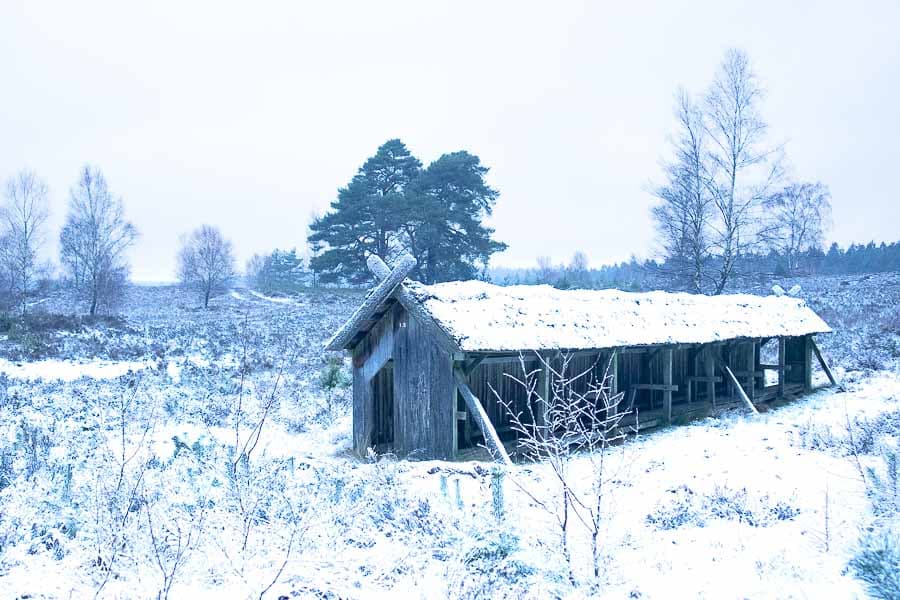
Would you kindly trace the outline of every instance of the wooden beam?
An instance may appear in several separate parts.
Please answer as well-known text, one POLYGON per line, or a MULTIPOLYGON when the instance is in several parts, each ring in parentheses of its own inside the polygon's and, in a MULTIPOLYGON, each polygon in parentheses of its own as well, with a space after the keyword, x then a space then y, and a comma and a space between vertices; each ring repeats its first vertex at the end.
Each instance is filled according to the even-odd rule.
POLYGON ((786 341, 783 336, 778 338, 778 365, 779 369, 778 382, 778 397, 780 398, 784 397, 786 380, 785 382, 788 367, 786 364, 786 341))
POLYGON ((663 369, 663 382, 665 389, 663 391, 663 402, 666 424, 671 423, 672 417, 672 397, 673 387, 677 390, 677 386, 672 385, 673 375, 673 356, 674 352, 670 347, 662 351, 663 369))
POLYGON ((724 364, 721 360, 717 359, 717 362, 720 368, 729 378, 735 390, 751 411, 758 416, 759 413, 747 395, 728 365, 724 364))
POLYGON ((833 386, 837 387, 842 391, 847 391, 842 384, 838 383, 831 370, 827 364, 815 340, 810 336, 809 340, 810 340, 813 351, 818 360, 820 365, 833 386))
POLYGON ((473 394, 466 381, 466 377, 459 368, 454 370, 457 385, 459 390, 462 394, 468 408, 481 430, 487 447, 494 458, 508 466, 512 466, 512 462, 495 429, 479 400, 473 394))
POLYGON ((416 261, 410 254, 404 254, 393 269, 386 273, 380 282, 366 298, 362 304, 328 342, 325 349, 331 351, 336 351, 345 349, 364 323, 372 318, 380 306, 394 291, 406 277, 409 272, 417 265, 416 261))
MULTIPOLYGON (((435 340, 442 348, 451 353, 460 353, 461 349, 454 339, 439 325, 404 285, 400 283, 394 291, 394 295, 404 308, 414 317, 431 333, 435 340)), ((378 279, 386 279, 392 272, 380 257, 371 253, 367 259, 367 266, 378 279)))
POLYGON ((659 391, 666 392, 675 392, 679 391, 679 386, 674 384, 669 385, 665 384, 635 384, 631 386, 632 389, 641 390, 659 391))
POLYGON ((716 404, 716 396, 715 383, 722 380, 715 377, 714 361, 711 350, 707 348, 703 352, 706 372, 707 394, 711 406, 715 408, 716 404))
POLYGON ((373 345, 361 368, 363 378, 366 383, 370 382, 375 376, 393 357, 394 338, 393 333, 393 320, 392 315, 388 314, 372 331, 373 336, 375 337, 373 345))
POLYGON ((804 391, 808 392, 812 390, 812 341, 811 335, 804 336, 804 342, 803 346, 804 356, 803 360, 804 368, 804 391))

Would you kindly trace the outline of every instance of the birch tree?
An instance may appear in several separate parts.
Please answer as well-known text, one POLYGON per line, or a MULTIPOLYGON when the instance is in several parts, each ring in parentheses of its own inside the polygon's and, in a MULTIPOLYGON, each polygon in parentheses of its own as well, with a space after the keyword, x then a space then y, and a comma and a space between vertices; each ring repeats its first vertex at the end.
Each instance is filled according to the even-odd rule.
POLYGON ((225 238, 217 228, 204 224, 184 239, 178 255, 178 275, 182 285, 197 291, 202 299, 204 308, 208 308, 209 299, 225 292, 236 277, 235 261, 231 242, 225 238))
POLYGON ((760 232, 757 227, 761 207, 780 177, 781 171, 777 150, 763 146, 767 125, 759 112, 763 91, 744 51, 732 49, 727 52, 706 98, 705 105, 705 127, 710 140, 709 164, 711 171, 708 188, 711 194, 716 215, 712 242, 718 257, 714 288, 716 294, 722 293, 735 273, 736 264, 741 255, 755 248, 760 240, 760 232))
POLYGON ((2 249, 2 260, 12 297, 23 317, 26 315, 28 301, 44 268, 39 259, 39 253, 45 241, 45 226, 49 216, 48 199, 48 188, 45 182, 32 171, 23 170, 7 181, 5 191, 5 202, 2 208, 3 241, 0 245, 2 249))
POLYGON ((771 249, 784 258, 788 274, 795 274, 799 269, 801 256, 810 250, 821 249, 825 233, 830 224, 831 214, 830 193, 826 184, 817 183, 791 183, 766 200, 767 211, 772 224, 765 235, 771 249))
POLYGON ((709 272, 712 248, 711 231, 714 204, 711 192, 706 130, 702 111, 684 90, 677 92, 675 113, 678 125, 677 134, 670 139, 673 157, 664 164, 666 182, 652 189, 652 193, 661 201, 651 211, 665 258, 665 266, 678 285, 696 293, 702 293, 712 279, 709 272))
POLYGON ((122 199, 113 195, 110 191, 105 178, 99 169, 86 165, 81 171, 76 185, 71 189, 67 217, 60 235, 61 262, 73 286, 88 304, 88 313, 92 316, 102 309, 111 307, 118 299, 127 283, 128 273, 127 251, 137 239, 137 230, 125 217, 122 199))

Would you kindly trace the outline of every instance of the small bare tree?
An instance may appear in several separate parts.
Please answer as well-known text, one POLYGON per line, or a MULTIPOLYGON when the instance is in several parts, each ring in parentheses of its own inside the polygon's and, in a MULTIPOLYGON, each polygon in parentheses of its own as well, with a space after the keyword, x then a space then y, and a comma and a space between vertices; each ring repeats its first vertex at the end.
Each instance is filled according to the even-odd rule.
POLYGON ((722 293, 735 273, 736 264, 741 256, 756 247, 760 239, 758 227, 761 207, 782 174, 777 149, 763 147, 767 126, 761 115, 759 105, 764 93, 744 51, 732 49, 727 52, 706 98, 705 114, 706 130, 711 141, 709 157, 710 172, 709 185, 717 217, 712 241, 717 254, 718 264, 714 288, 716 294, 722 293))
POLYGON ((830 225, 831 212, 830 193, 826 184, 817 183, 791 183, 765 201, 771 226, 766 233, 766 238, 771 248, 785 259, 788 273, 795 274, 799 269, 801 256, 809 250, 821 248, 825 233, 830 225))
POLYGON ((13 302, 17 304, 23 317, 26 313, 29 299, 40 276, 45 270, 39 259, 39 254, 45 240, 44 230, 49 214, 47 197, 48 188, 45 182, 32 171, 23 170, 7 181, 5 191, 5 202, 2 208, 3 241, 0 245, 0 258, 11 293, 13 302))
POLYGON ((184 238, 178 254, 178 277, 183 285, 196 291, 203 299, 203 307, 207 309, 210 299, 225 292, 236 277, 235 261, 231 242, 225 238, 217 228, 207 225, 203 225, 184 238))
POLYGON ((81 171, 76 185, 71 189, 67 217, 60 235, 60 259, 70 281, 76 290, 86 301, 89 307, 88 313, 93 317, 99 310, 111 308, 120 298, 128 281, 128 266, 126 254, 137 238, 137 230, 125 217, 122 199, 115 196, 110 192, 105 178, 100 170, 87 165, 81 171))
POLYGON ((609 519, 607 496, 615 471, 610 464, 609 454, 624 438, 627 432, 621 421, 628 413, 622 406, 623 393, 611 394, 611 366, 616 359, 614 353, 598 378, 595 374, 599 365, 594 363, 581 373, 571 373, 572 354, 561 354, 555 361, 538 354, 539 368, 529 370, 524 357, 520 357, 523 378, 508 376, 524 388, 526 395, 525 410, 520 410, 493 392, 509 415, 511 427, 518 435, 519 446, 529 456, 548 465, 558 485, 548 501, 543 490, 533 489, 531 483, 512 476, 513 483, 537 505, 551 515, 559 529, 561 549, 567 565, 570 582, 576 583, 569 539, 573 522, 581 523, 587 530, 591 543, 591 563, 595 585, 602 575, 602 549, 600 543, 603 523, 609 519), (590 464, 590 481, 588 486, 579 485, 569 466, 576 457, 590 464), (547 386, 542 392, 539 383, 544 377, 548 378, 547 386))

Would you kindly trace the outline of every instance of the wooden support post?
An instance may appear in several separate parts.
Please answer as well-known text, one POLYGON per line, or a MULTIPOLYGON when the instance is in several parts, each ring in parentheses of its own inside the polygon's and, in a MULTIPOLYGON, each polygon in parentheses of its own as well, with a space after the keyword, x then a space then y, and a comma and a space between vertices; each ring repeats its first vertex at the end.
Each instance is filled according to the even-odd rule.
POLYGON ((480 402, 478 398, 474 396, 466 381, 465 376, 460 369, 455 369, 454 373, 459 390, 462 394, 468 408, 478 424, 482 432, 486 446, 494 458, 508 466, 512 466, 512 462, 494 427, 480 402))
POLYGON ((813 351, 819 362, 819 363, 832 385, 837 387, 842 391, 846 391, 843 385, 838 383, 831 370, 827 364, 815 340, 810 335, 809 339, 813 351))
POLYGON ((745 392, 729 366, 720 361, 717 361, 721 370, 728 378, 731 382, 737 394, 754 414, 759 414, 757 410, 745 392))
POLYGON ((672 420, 672 399, 673 359, 673 349, 667 348, 662 352, 663 368, 663 385, 667 387, 663 392, 663 405, 665 416, 665 420, 666 424, 670 424, 672 420))
POLYGON ((749 365, 747 381, 748 382, 747 393, 752 404, 755 400, 756 380, 757 366, 759 362, 759 348, 757 342, 750 342, 750 356, 748 357, 749 365))
POLYGON ((538 355, 539 372, 535 390, 537 405, 533 407, 538 432, 553 433, 546 431, 550 424, 550 419, 549 410, 552 402, 551 393, 551 377, 549 365, 550 358, 542 355, 538 355))
POLYGON ((813 352, 812 347, 812 337, 808 335, 804 337, 804 343, 803 347, 804 351, 804 391, 809 393, 812 389, 812 356, 813 352))
POLYGON ((714 409, 716 406, 716 400, 714 359, 710 348, 706 348, 703 352, 706 374, 708 378, 707 385, 707 390, 708 400, 714 409))
POLYGON ((778 338, 778 365, 779 369, 778 374, 778 397, 783 398, 785 394, 785 381, 787 373, 786 364, 786 339, 782 336, 778 338))
MULTIPOLYGON (((458 399, 458 391, 455 377, 450 386, 450 398, 452 410, 454 417, 451 422, 452 428, 452 451, 451 458, 456 458, 459 448, 459 441, 458 437, 459 431, 459 422, 458 399)), ((450 360, 451 371, 454 369, 454 362, 451 357, 450 360)), ((463 411, 463 419, 466 419, 465 414, 463 411)))

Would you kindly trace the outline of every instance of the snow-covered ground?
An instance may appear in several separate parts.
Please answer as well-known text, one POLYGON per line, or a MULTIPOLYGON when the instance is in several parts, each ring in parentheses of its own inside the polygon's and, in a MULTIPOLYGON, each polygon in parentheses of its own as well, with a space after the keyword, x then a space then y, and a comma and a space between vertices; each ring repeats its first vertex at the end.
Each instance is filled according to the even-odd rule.
MULTIPOLYGON (((349 389, 323 390, 320 375, 327 364, 321 344, 355 308, 360 295, 323 291, 277 303, 243 290, 214 300, 208 312, 175 287, 135 287, 119 320, 46 319, 28 331, 10 330, 0 347, 0 439, 0 598, 147 598, 169 587, 169 598, 389 597, 864 598, 865 589, 848 566, 862 534, 875 520, 861 473, 879 468, 881 449, 900 433, 900 379, 897 325, 882 311, 856 309, 861 299, 900 288, 878 278, 816 291, 814 282, 803 285, 808 302, 842 317, 823 315, 837 331, 820 339, 847 387, 846 394, 830 389, 754 417, 738 411, 643 435, 609 451, 603 483, 600 577, 591 574, 588 529, 571 514, 569 526, 575 584, 570 583, 553 513, 559 485, 549 464, 519 464, 501 475, 502 500, 496 497, 494 468, 484 462, 396 461, 387 456, 362 462, 350 455, 349 389), (878 364, 860 365, 855 350, 870 336, 878 364)), ((587 457, 575 457, 568 466, 573 489, 586 498, 595 473, 587 457)), ((53 297, 39 305, 44 310, 67 315, 73 309, 65 298, 53 297)), ((900 300, 900 291, 880 303, 900 300)))

